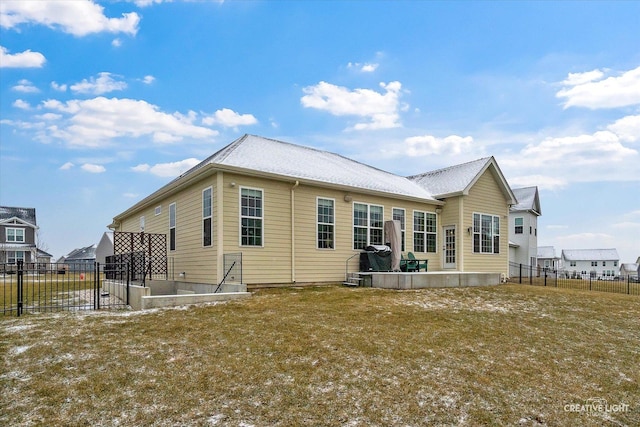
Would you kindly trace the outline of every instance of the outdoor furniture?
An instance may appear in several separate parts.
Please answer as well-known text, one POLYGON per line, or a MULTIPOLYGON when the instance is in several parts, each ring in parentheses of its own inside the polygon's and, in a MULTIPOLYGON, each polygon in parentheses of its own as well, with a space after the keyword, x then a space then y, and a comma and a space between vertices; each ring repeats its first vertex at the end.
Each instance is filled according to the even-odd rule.
POLYGON ((415 261, 413 261, 405 259, 403 255, 401 255, 400 267, 401 271, 408 272, 414 272, 416 271, 418 267, 418 263, 415 261))
POLYGON ((422 267, 426 273, 427 270, 428 260, 418 260, 412 252, 408 252, 407 257, 408 255, 409 261, 409 262, 413 262, 417 265, 416 266, 418 273, 422 267))

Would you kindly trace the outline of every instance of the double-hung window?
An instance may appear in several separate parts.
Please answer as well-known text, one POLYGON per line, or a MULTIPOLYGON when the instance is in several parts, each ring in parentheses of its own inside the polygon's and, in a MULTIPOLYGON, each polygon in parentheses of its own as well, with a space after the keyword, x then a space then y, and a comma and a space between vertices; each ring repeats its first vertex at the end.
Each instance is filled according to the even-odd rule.
POLYGON ((413 239, 414 243, 413 248, 415 252, 436 253, 437 229, 437 218, 435 213, 424 212, 420 211, 414 211, 413 216, 413 239))
POLYGON ((515 220, 515 234, 523 234, 523 218, 521 217, 516 217, 515 220))
POLYGON ((170 251, 176 250, 176 203, 169 204, 169 247, 170 251))
POLYGON ((317 200, 317 249, 334 249, 334 237, 335 215, 334 207, 336 202, 333 199, 319 198, 317 200))
POLYGON ((23 261, 24 263, 25 256, 25 252, 23 251, 7 251, 7 262, 10 264, 14 264, 18 262, 19 261, 23 261))
POLYGON ((370 245, 383 245, 383 206, 365 204, 363 203, 353 203, 353 249, 363 249, 370 245))
POLYGON ((6 238, 7 242, 21 243, 25 241, 25 230, 22 228, 7 228, 6 231, 6 238))
POLYGON ((500 220, 499 216, 477 213, 473 213, 473 252, 475 253, 498 254, 500 250, 500 220))
POLYGON ((263 191, 259 189, 245 188, 241 188, 241 246, 263 246, 263 191))
POLYGON ((393 208, 392 213, 392 219, 400 222, 401 234, 401 251, 405 251, 405 210, 401 208, 393 208))
POLYGON ((208 187, 202 191, 202 218, 203 246, 207 247, 212 245, 212 187, 208 187))

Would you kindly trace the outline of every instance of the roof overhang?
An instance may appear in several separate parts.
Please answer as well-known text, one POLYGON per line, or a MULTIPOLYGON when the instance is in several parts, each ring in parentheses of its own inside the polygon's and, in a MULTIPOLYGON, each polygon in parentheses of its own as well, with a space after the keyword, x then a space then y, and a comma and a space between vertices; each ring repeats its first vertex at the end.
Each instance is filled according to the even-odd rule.
POLYGON ((256 177, 301 184, 312 186, 334 189, 351 193, 367 194, 417 202, 439 206, 447 204, 442 200, 422 198, 415 196, 379 191, 370 189, 295 177, 261 171, 233 166, 209 163, 183 177, 179 177, 172 181, 123 212, 115 216, 113 222, 106 227, 113 229, 117 228, 119 220, 155 204, 156 204, 158 199, 166 197, 205 178, 213 175, 219 172, 225 172, 234 173, 247 176, 256 177))
POLYGON ((18 217, 13 217, 2 220, 0 220, 0 225, 10 226, 13 225, 17 225, 29 227, 36 229, 39 227, 35 225, 18 217))

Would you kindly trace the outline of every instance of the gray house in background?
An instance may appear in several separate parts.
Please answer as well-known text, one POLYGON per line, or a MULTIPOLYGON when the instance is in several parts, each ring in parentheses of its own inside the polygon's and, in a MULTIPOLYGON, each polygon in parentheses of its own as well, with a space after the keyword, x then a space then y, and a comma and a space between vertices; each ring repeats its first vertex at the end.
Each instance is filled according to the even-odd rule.
POLYGON ((37 232, 38 228, 36 220, 36 213, 35 208, 11 207, 0 206, 0 263, 5 263, 14 264, 18 261, 22 261, 26 263, 36 263, 38 258, 37 251, 37 232))
POLYGON ((93 268, 94 264, 96 260, 96 245, 94 244, 83 248, 79 248, 74 250, 65 257, 64 256, 64 261, 69 271, 86 271, 93 268))
POLYGON ((627 278, 631 277, 632 278, 638 278, 640 274, 640 266, 636 263, 622 263, 620 269, 620 276, 626 279, 627 278))

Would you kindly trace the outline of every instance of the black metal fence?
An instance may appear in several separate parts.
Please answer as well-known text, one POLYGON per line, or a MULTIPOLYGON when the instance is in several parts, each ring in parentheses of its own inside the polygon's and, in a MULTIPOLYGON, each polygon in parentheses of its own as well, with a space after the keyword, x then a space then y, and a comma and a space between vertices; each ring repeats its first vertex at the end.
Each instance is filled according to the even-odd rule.
POLYGON ((151 257, 142 251, 114 255, 105 257, 107 265, 111 265, 128 264, 129 268, 128 274, 131 281, 135 282, 139 282, 142 286, 146 286, 146 280, 173 280, 173 258, 165 257, 161 256, 157 257, 151 257))
POLYGON ((617 276, 600 276, 591 273, 583 274, 576 274, 563 270, 544 268, 522 264, 510 263, 509 274, 510 282, 540 286, 546 286, 560 288, 583 290, 618 293, 633 295, 640 295, 640 284, 637 277, 629 276, 625 277, 617 276))
POLYGON ((129 303, 128 294, 130 281, 128 276, 129 264, 104 264, 94 263, 76 271, 70 271, 65 264, 53 264, 45 266, 28 264, 19 261, 14 264, 0 264, 0 311, 2 315, 19 316, 28 313, 48 312, 65 310, 70 311, 126 308, 129 303), (116 287, 107 285, 114 282, 127 285, 116 287))

